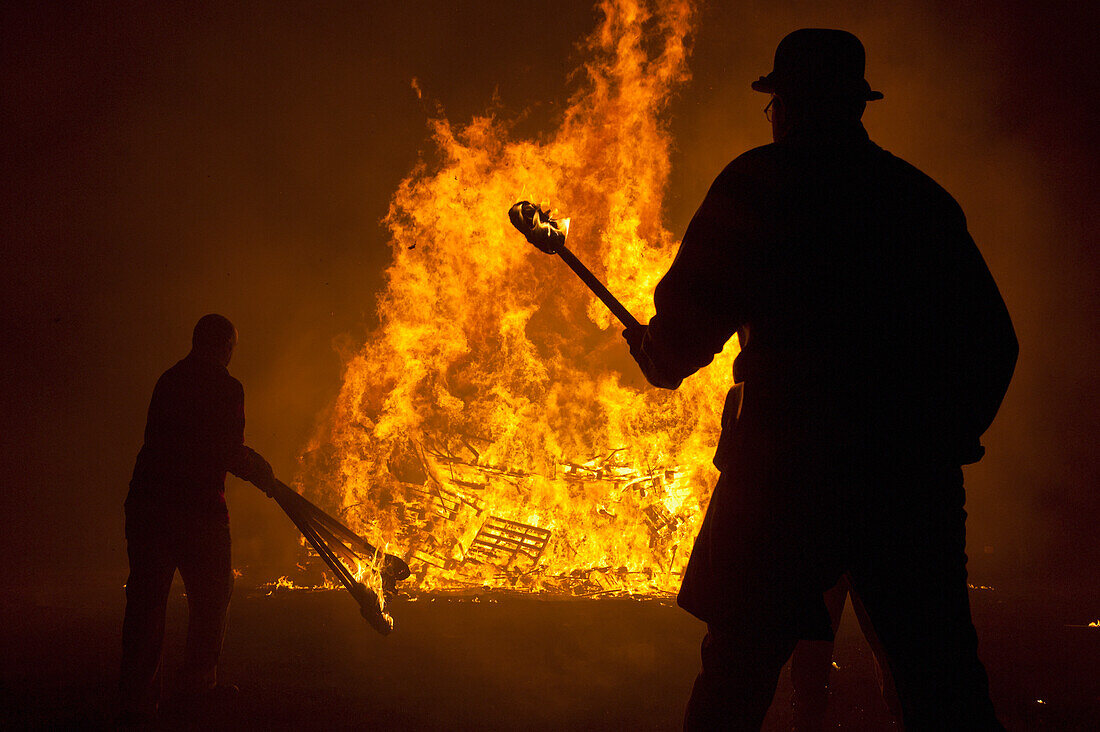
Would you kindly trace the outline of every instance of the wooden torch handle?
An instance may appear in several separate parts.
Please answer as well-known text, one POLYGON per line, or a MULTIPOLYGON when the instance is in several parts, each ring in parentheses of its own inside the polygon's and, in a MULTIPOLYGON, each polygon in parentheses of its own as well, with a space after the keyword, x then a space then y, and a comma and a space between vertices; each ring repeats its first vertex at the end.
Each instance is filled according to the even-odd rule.
POLYGON ((611 311, 627 329, 637 328, 640 324, 622 304, 603 284, 562 242, 556 246, 555 251, 589 288, 611 311))

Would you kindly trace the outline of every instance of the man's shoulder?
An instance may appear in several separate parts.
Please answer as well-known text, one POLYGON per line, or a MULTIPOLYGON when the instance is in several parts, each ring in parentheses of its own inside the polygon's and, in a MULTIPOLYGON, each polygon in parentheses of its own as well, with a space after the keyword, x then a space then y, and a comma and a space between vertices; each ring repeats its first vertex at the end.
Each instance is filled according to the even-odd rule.
POLYGON ((213 385, 224 392, 243 395, 243 386, 240 381, 231 375, 226 368, 218 364, 212 364, 189 356, 179 361, 163 373, 158 383, 179 383, 208 384, 213 385))
POLYGON ((181 359, 164 371, 158 379, 157 385, 168 384, 183 379, 186 375, 188 371, 188 365, 185 359, 181 359))
MULTIPOLYGON (((754 200, 768 205, 776 192, 788 188, 804 178, 805 166, 809 165, 804 149, 774 142, 750 149, 728 163, 712 184, 709 195, 716 201, 737 200, 741 205, 751 207, 754 200)), ((837 172, 864 169, 868 171, 875 188, 892 192, 926 210, 934 210, 946 220, 956 219, 965 222, 962 209, 951 194, 931 177, 910 163, 870 141, 866 141, 851 148, 843 163, 834 160, 837 172)), ((813 168, 818 172, 831 173, 831 166, 813 168)))
POLYGON ((718 177, 718 181, 724 179, 735 180, 745 176, 754 177, 778 164, 782 156, 782 149, 775 143, 769 143, 751 149, 738 156, 728 163, 718 177))
POLYGON ((953 196, 941 185, 930 176, 909 162, 880 147, 876 146, 880 160, 889 177, 897 182, 924 201, 928 203, 937 205, 944 209, 945 213, 949 212, 962 216, 961 208, 953 196))
POLYGON ((721 198, 731 197, 745 203, 747 194, 758 191, 770 181, 777 182, 780 169, 781 152, 773 142, 746 151, 729 162, 712 183, 709 196, 721 198))
POLYGON ((221 385, 229 392, 238 395, 243 395, 243 386, 241 382, 229 373, 227 369, 223 367, 217 371, 216 378, 221 385))

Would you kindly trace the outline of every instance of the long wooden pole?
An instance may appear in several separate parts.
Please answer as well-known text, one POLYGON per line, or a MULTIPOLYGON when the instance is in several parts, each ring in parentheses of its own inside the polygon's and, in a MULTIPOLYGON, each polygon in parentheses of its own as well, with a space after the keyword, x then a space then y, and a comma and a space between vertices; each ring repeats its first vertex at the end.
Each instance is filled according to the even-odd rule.
MULTIPOLYGON (((351 570, 337 554, 342 555, 346 559, 353 559, 355 553, 342 542, 341 538, 347 537, 365 553, 375 553, 376 549, 337 520, 324 512, 281 481, 276 480, 269 490, 269 494, 286 514, 359 605, 361 614, 375 630, 386 636, 393 628, 393 621, 382 609, 381 600, 375 592, 354 577, 351 570), (336 532, 342 535, 339 539, 336 532)), ((395 582, 395 576, 390 573, 404 568, 404 575, 396 578, 403 579, 408 576, 408 567, 401 559, 385 554, 382 571, 384 582, 395 582)))
POLYGON ((563 244, 558 244, 555 251, 589 288, 611 311, 626 328, 632 329, 641 325, 628 310, 622 304, 584 264, 563 244))

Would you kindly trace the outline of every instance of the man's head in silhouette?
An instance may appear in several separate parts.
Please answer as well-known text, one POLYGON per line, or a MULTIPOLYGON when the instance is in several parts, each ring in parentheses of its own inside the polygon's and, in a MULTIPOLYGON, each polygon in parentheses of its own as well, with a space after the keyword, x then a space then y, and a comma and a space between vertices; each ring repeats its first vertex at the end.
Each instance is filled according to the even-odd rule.
POLYGON ((224 366, 229 364, 238 339, 237 331, 233 324, 224 316, 216 314, 208 314, 199 319, 193 331, 192 344, 192 353, 203 357, 212 359, 224 366))
POLYGON ((773 137, 778 142, 793 130, 808 127, 833 127, 859 123, 867 102, 883 98, 882 92, 872 91, 864 77, 865 61, 864 47, 857 37, 845 31, 826 29, 801 29, 786 35, 777 48, 772 72, 752 83, 753 90, 773 94, 766 111, 773 128, 773 137))

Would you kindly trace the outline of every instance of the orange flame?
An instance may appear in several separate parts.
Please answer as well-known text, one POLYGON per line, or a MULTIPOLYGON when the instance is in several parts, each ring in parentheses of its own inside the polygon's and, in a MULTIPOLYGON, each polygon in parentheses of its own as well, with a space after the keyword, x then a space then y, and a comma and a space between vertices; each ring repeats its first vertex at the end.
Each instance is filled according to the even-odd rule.
POLYGON ((352 526, 405 554, 423 590, 485 586, 590 595, 612 592, 650 594, 675 591, 716 473, 710 462, 719 432, 720 406, 730 380, 733 346, 673 393, 641 386, 614 319, 560 261, 532 249, 509 225, 507 210, 520 197, 550 202, 573 218, 569 246, 643 322, 652 312, 652 290, 671 262, 677 243, 661 222, 670 166, 670 136, 661 118, 672 90, 687 80, 687 43, 693 12, 688 2, 661 2, 653 8, 632 0, 604 0, 602 21, 587 42, 586 80, 571 100, 558 129, 541 140, 511 140, 507 124, 489 114, 460 127, 443 118, 431 121, 439 163, 419 165, 399 186, 385 222, 392 233, 393 260, 379 304, 380 326, 346 366, 343 389, 305 459, 303 483, 339 502, 352 526))

